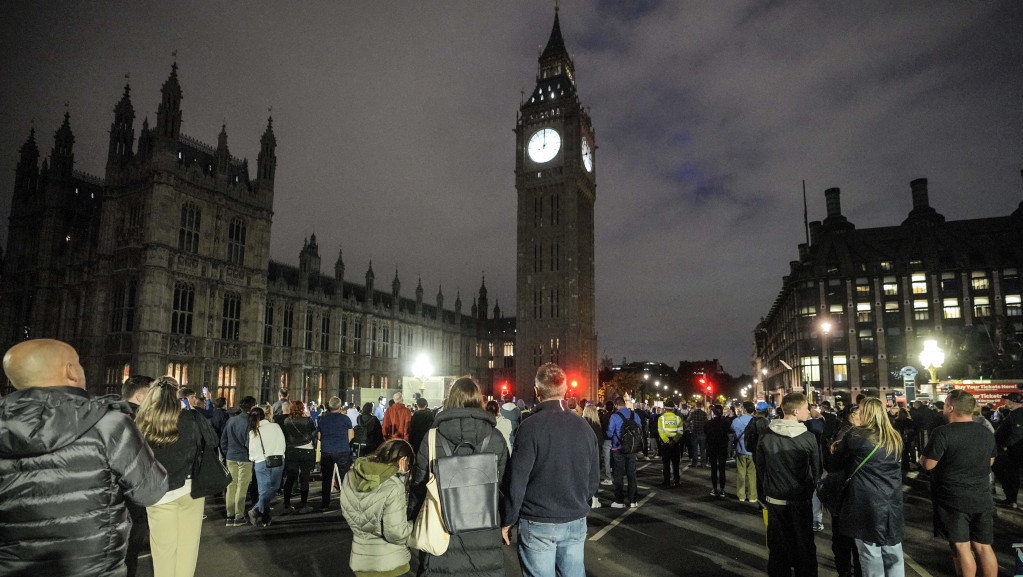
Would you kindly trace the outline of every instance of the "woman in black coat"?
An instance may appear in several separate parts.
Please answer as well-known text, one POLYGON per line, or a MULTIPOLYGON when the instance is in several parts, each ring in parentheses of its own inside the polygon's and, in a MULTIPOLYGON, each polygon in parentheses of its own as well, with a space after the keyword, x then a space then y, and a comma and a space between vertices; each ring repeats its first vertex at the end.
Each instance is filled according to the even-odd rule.
POLYGON ((904 536, 904 524, 901 461, 903 445, 901 436, 892 426, 881 401, 877 398, 867 398, 860 404, 861 426, 851 429, 834 448, 834 465, 849 481, 843 493, 837 530, 840 534, 855 539, 863 575, 869 577, 903 574, 904 566, 902 543, 904 536))
MULTIPOLYGON (((504 437, 496 428, 496 418, 484 410, 480 388, 471 378, 463 377, 454 382, 435 421, 437 452, 444 455, 441 442, 452 448, 463 442, 478 448, 489 438, 484 452, 498 455, 498 478, 502 478, 509 453, 504 437)), ((442 555, 436 557, 420 551, 418 576, 439 576, 448 575, 472 577, 497 577, 505 575, 503 545, 500 527, 451 535, 448 550, 442 555)), ((423 439, 415 462, 412 493, 410 497, 410 518, 414 518, 424 499, 430 463, 428 437, 423 439)), ((454 452, 459 455, 470 454, 470 449, 464 445, 454 452)))
POLYGON ((371 402, 366 402, 363 407, 361 413, 353 427, 354 436, 351 442, 354 453, 353 459, 359 456, 365 456, 373 453, 376 449, 383 441, 383 435, 381 423, 374 414, 374 404, 371 402))
POLYGON ((705 423, 704 428, 707 444, 707 456, 711 469, 712 490, 710 495, 720 497, 725 497, 725 466, 728 450, 728 432, 730 428, 728 423, 723 417, 723 409, 721 405, 714 405, 711 410, 713 417, 705 423))

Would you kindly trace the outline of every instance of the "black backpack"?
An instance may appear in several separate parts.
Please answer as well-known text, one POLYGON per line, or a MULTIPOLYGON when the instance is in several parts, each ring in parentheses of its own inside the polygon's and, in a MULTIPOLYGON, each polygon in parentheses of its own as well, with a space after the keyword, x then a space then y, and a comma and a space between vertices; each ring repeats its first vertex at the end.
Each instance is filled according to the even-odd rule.
POLYGON ((639 424, 635 422, 634 417, 635 413, 630 409, 630 414, 628 419, 622 417, 621 413, 616 413, 621 417, 623 422, 620 431, 620 448, 621 454, 627 455, 637 453, 642 450, 642 430, 639 424))

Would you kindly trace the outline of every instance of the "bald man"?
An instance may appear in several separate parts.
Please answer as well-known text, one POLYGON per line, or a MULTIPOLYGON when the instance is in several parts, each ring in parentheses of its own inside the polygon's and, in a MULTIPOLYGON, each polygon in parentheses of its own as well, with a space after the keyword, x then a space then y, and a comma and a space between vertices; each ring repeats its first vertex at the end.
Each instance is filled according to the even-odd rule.
POLYGON ((3 359, 3 369, 17 391, 0 400, 0 521, 0 574, 6 577, 49 575, 92 575, 119 577, 126 575, 125 555, 130 525, 126 501, 142 507, 155 504, 167 491, 167 476, 129 416, 127 403, 111 397, 91 398, 86 391, 85 375, 76 350, 66 343, 46 338, 23 342, 9 349, 3 359))

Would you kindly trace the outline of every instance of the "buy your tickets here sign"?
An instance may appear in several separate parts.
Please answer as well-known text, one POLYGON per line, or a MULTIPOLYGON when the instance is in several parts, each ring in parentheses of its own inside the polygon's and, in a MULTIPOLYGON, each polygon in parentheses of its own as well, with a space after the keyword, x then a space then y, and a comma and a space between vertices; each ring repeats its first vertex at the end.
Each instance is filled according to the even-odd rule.
POLYGON ((1021 392, 1019 386, 1023 381, 1009 380, 1002 381, 988 380, 953 380, 941 384, 950 385, 956 389, 965 390, 975 397, 980 405, 991 403, 996 407, 1001 406, 1004 402, 1002 396, 1014 392, 1021 392))

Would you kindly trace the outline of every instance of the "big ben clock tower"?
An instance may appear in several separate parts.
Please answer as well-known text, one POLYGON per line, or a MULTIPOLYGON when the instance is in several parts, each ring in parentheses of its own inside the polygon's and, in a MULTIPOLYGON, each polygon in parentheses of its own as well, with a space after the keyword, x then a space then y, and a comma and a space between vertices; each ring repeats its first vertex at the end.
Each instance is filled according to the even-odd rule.
POLYGON ((544 362, 553 361, 567 371, 570 395, 594 400, 598 389, 596 357, 594 259, 594 222, 596 147, 590 118, 580 103, 576 90, 574 65, 565 47, 556 10, 554 24, 547 45, 540 56, 535 90, 521 105, 516 125, 517 269, 516 395, 532 399, 536 368, 544 362))

